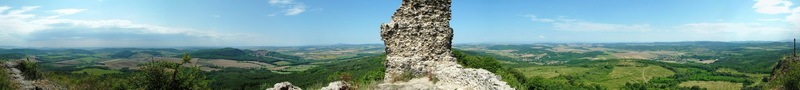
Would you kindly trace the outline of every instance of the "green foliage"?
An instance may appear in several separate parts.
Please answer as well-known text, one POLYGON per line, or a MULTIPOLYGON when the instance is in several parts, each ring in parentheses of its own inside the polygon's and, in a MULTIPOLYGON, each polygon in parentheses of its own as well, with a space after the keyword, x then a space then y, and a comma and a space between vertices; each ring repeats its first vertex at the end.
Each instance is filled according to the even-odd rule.
POLYGON ((335 80, 341 80, 341 77, 336 78, 343 73, 349 73, 353 80, 349 83, 360 84, 367 84, 382 80, 384 76, 385 66, 384 67, 385 55, 386 54, 373 56, 351 60, 344 60, 321 65, 304 71, 287 74, 279 74, 263 69, 252 69, 230 68, 224 68, 219 71, 213 71, 209 72, 209 78, 213 80, 211 87, 216 90, 219 89, 233 89, 235 90, 244 89, 248 90, 253 89, 262 89, 272 87, 273 84, 285 81, 289 81, 294 85, 301 87, 307 87, 324 86, 335 80))
POLYGON ((742 72, 751 73, 770 73, 775 63, 785 56, 787 52, 790 52, 790 48, 786 50, 772 51, 747 51, 743 52, 742 51, 743 55, 735 55, 723 56, 727 58, 725 58, 712 64, 716 67, 732 68, 742 72))
POLYGON ((20 65, 17 65, 15 68, 19 69, 26 78, 24 79, 32 80, 36 80, 40 79, 44 76, 41 72, 43 71, 40 69, 38 64, 34 62, 32 62, 28 59, 26 60, 20 60, 16 62, 20 65))
POLYGON ((800 77, 797 76, 800 76, 800 59, 797 57, 793 57, 791 56, 783 60, 787 60, 782 64, 786 64, 785 67, 782 67, 783 70, 779 69, 776 68, 772 75, 775 78, 769 80, 769 85, 768 87, 775 89, 792 90, 796 90, 800 89, 800 77))
POLYGON ((508 85, 519 90, 533 89, 534 90, 568 90, 572 89, 601 90, 607 89, 608 88, 599 85, 593 84, 587 84, 572 82, 559 82, 539 77, 530 78, 526 78, 523 74, 515 69, 503 67, 499 62, 492 57, 483 57, 473 52, 465 51, 454 49, 452 52, 454 57, 457 58, 458 63, 465 67, 470 68, 478 68, 485 69, 493 73, 502 77, 501 80, 507 82, 508 85))
POLYGON ((21 53, 9 53, 5 54, 0 54, 0 60, 9 60, 20 59, 25 58, 26 55, 21 53))
POLYGON ((5 67, 1 66, 0 67, 0 72, 3 72, 1 73, 0 74, 0 90, 15 90, 15 89, 12 85, 9 78, 10 77, 8 73, 5 72, 7 72, 5 67))
POLYGON ((365 84, 371 82, 379 81, 383 80, 383 79, 385 75, 384 71, 370 71, 368 72, 357 80, 361 81, 365 84))
POLYGON ((167 61, 159 60, 161 61, 152 61, 145 64, 141 69, 143 73, 139 76, 133 78, 141 78, 138 83, 141 83, 141 88, 151 90, 199 90, 210 89, 208 86, 209 82, 205 80, 205 75, 200 71, 198 66, 185 67, 180 65, 188 63, 192 63, 190 61, 191 57, 187 54, 184 54, 183 62, 179 64, 167 61))
POLYGON ((93 68, 89 68, 91 69, 84 69, 80 71, 74 71, 71 73, 79 74, 83 74, 83 73, 95 75, 113 74, 114 73, 121 73, 123 72, 112 70, 108 70, 93 68))

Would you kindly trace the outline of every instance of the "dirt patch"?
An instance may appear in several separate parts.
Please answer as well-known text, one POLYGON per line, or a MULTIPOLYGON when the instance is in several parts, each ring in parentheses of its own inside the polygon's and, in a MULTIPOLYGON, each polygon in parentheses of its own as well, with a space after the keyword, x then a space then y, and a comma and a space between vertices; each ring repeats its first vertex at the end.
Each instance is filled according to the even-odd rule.
POLYGON ((697 63, 710 64, 715 62, 719 60, 717 59, 713 60, 709 60, 697 61, 697 63))
POLYGON ((627 59, 649 59, 657 56, 649 53, 639 52, 627 52, 625 53, 612 53, 611 55, 615 56, 616 57, 627 59))

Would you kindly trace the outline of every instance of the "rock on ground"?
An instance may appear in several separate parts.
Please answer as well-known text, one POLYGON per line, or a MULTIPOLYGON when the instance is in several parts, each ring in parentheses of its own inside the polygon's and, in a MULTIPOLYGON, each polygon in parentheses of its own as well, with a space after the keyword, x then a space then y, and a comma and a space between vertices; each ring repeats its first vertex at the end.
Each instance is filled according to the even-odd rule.
POLYGON ((350 90, 354 89, 353 87, 345 82, 341 81, 337 81, 329 83, 329 85, 325 87, 321 88, 321 90, 350 90))
POLYGON ((280 82, 282 83, 277 83, 271 88, 265 89, 268 90, 302 90, 302 89, 298 87, 293 85, 289 82, 280 82))

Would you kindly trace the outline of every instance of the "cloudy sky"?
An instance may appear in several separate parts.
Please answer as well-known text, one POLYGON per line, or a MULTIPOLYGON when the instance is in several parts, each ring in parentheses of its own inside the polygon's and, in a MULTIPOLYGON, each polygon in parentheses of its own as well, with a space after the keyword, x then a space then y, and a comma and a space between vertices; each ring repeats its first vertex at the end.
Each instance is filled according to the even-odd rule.
MULTIPOLYGON (((51 47, 120 47, 143 46, 280 46, 346 44, 380 44, 379 24, 388 22, 393 12, 399 7, 401 0, 0 0, 0 46, 51 47)), ((454 43, 519 42, 661 42, 682 41, 781 41, 800 37, 800 0, 611 0, 454 0, 452 6, 453 19, 451 25, 455 31, 454 43)))

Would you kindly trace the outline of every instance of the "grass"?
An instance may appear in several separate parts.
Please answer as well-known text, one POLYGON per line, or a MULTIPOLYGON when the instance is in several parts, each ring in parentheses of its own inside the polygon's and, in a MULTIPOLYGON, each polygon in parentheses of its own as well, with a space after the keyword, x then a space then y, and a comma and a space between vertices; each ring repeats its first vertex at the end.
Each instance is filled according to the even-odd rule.
POLYGON ((680 82, 679 86, 686 87, 691 87, 696 85, 697 86, 711 90, 740 90, 743 86, 743 84, 741 83, 734 83, 722 81, 689 81, 681 83, 680 82))
POLYGON ((291 62, 285 61, 277 61, 279 62, 274 62, 275 65, 281 66, 293 64, 291 62))
POLYGON ((646 82, 655 77, 665 77, 670 76, 675 74, 675 73, 665 68, 659 66, 653 65, 646 65, 648 66, 638 67, 615 67, 612 72, 608 74, 608 76, 609 80, 597 83, 604 86, 608 86, 610 88, 618 88, 624 86, 627 82, 633 83, 637 83, 646 82))
POLYGON ((640 83, 645 82, 656 77, 665 77, 670 76, 675 74, 675 72, 673 72, 668 69, 658 66, 652 65, 648 65, 646 66, 638 67, 630 66, 614 67, 614 69, 605 77, 607 78, 599 78, 595 79, 594 84, 598 84, 603 86, 607 86, 609 88, 619 88, 626 85, 624 84, 627 83, 640 83))
POLYGON ((73 73, 78 74, 83 73, 87 73, 91 75, 102 75, 107 74, 118 73, 122 73, 122 72, 114 70, 110 70, 98 69, 93 68, 91 69, 84 69, 80 71, 74 71, 70 73, 73 73))

